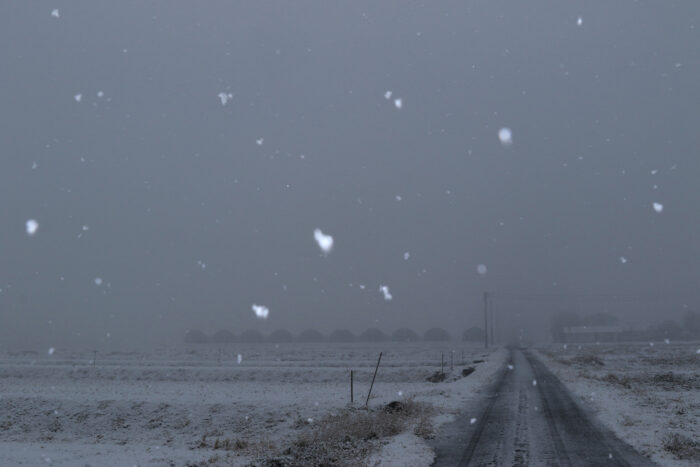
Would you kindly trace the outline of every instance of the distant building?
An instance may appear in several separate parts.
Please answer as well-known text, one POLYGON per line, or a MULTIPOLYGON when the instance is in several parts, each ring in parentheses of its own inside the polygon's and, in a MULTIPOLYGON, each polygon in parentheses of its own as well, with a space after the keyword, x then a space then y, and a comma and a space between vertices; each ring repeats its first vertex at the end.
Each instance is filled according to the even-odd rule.
POLYGON ((346 329, 339 329, 333 331, 329 336, 328 340, 331 342, 354 342, 356 339, 355 335, 350 331, 346 329))
POLYGON ((462 335, 462 341, 484 341, 485 337, 483 328, 476 326, 474 326, 464 331, 462 335))
POLYGON ((208 339, 206 335, 202 331, 196 330, 188 330, 185 334, 184 339, 185 343, 206 343, 208 339))
POLYGON ((228 330, 219 330, 211 337, 211 342, 216 343, 230 343, 235 342, 236 339, 234 334, 228 330))
POLYGON ((448 332, 441 328, 435 327, 426 331, 423 336, 425 341, 446 341, 450 340, 450 336, 448 332))
POLYGON ((288 343, 294 341, 293 336, 291 332, 287 330, 283 329, 279 329, 272 332, 269 336, 267 340, 274 343, 288 343))
POLYGON ((360 334, 358 340, 365 342, 382 342, 387 340, 387 337, 384 332, 377 328, 369 328, 360 334))
POLYGON ((317 330, 311 329, 307 329, 300 333, 298 337, 298 342, 310 343, 319 342, 323 342, 324 338, 323 334, 317 330))
POLYGON ((245 331, 241 334, 239 338, 239 342, 244 343, 259 343, 264 341, 263 335, 259 331, 250 329, 245 331))
POLYGON ((594 325, 592 326, 574 326, 564 327, 563 332, 564 342, 571 343, 584 343, 607 342, 613 342, 620 341, 623 333, 621 326, 611 325, 594 325))
POLYGON ((392 335, 392 340, 402 342, 414 342, 420 340, 420 338, 416 332, 408 328, 398 328, 392 335))

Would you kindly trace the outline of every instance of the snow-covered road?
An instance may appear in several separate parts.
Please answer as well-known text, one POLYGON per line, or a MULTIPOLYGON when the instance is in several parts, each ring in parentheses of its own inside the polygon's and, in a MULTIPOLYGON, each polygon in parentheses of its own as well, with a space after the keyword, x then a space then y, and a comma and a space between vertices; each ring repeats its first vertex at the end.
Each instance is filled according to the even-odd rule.
POLYGON ((542 362, 527 350, 512 349, 510 361, 485 396, 452 423, 443 427, 434 446, 436 455, 435 465, 512 465, 516 466, 533 465, 625 465, 636 466, 653 465, 650 461, 635 451, 594 419, 592 415, 575 403, 570 393, 542 362))

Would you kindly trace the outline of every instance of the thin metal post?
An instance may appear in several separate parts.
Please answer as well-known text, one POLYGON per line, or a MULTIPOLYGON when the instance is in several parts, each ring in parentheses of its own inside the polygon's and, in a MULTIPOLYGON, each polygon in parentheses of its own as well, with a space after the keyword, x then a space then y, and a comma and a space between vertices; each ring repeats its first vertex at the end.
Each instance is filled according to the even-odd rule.
POLYGON ((483 301, 484 299, 484 342, 485 348, 488 348, 489 344, 488 343, 488 292, 484 292, 483 301))
POLYGON ((366 406, 367 408, 368 404, 371 394, 375 380, 380 363, 382 355, 382 352, 380 352, 378 360, 373 377, 371 384, 366 401, 366 406))
POLYGON ((353 380, 353 370, 351 370, 350 373, 350 388, 351 404, 354 403, 354 399, 353 380))

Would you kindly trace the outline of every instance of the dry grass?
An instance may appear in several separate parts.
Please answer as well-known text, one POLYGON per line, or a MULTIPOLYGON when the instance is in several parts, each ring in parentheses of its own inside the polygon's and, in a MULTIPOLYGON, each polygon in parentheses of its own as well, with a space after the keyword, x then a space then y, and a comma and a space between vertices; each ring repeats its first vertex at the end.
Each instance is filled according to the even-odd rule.
POLYGON ((673 433, 666 436, 662 441, 664 450, 674 455, 676 458, 686 460, 700 460, 700 443, 680 433, 673 433))
POLYGON ((276 458, 268 458, 263 465, 305 466, 310 465, 357 465, 359 459, 367 457, 380 439, 396 435, 412 428, 417 435, 425 437, 432 436, 432 427, 429 421, 432 410, 425 404, 407 398, 407 400, 394 402, 375 410, 346 409, 315 422, 299 435, 295 441, 276 458))

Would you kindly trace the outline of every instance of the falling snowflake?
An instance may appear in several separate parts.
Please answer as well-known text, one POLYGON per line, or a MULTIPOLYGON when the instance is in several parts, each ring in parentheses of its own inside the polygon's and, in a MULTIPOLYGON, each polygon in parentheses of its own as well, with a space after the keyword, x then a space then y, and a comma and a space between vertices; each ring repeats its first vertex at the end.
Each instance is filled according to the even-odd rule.
POLYGON ((532 384, 533 388, 535 386, 537 386, 537 381, 534 379, 533 379, 532 384))
POLYGON ((391 99, 392 93, 392 91, 391 90, 387 90, 384 94, 384 98, 388 100, 391 99))
POLYGON ((55 350, 55 348, 54 347, 50 347, 48 350, 48 355, 50 356, 54 354, 55 350))
POLYGON ((27 235, 31 236, 35 235, 39 227, 39 225, 37 221, 33 219, 31 219, 26 221, 26 231, 27 235))
POLYGON ((410 252, 405 252, 403 255, 404 260, 408 260, 410 257, 410 252))
POLYGON ((314 237, 320 249, 325 253, 330 253, 333 247, 334 243, 333 236, 324 234, 319 228, 314 230, 314 237))
POLYGON ((509 370, 513 370, 514 368, 514 366, 510 364, 507 365, 507 366, 509 370))
POLYGON ((510 146, 512 143, 512 132, 509 128, 505 127, 504 127, 500 129, 498 133, 498 137, 500 141, 503 146, 510 146))
POLYGON ((256 144, 259 146, 262 146, 264 142, 264 138, 260 138, 256 140, 256 144))
POLYGON ((653 208, 655 212, 660 213, 662 212, 664 208, 663 204, 656 202, 653 203, 653 208))
POLYGON ((220 99, 222 107, 223 106, 225 106, 228 102, 230 100, 234 97, 232 93, 221 92, 216 96, 220 99))
POLYGON ((94 280, 95 285, 100 286, 103 284, 103 279, 99 277, 96 277, 94 280))
POLYGON ((566 345, 568 344, 564 344, 563 347, 564 350, 566 350, 568 346, 566 345))
POLYGON ((82 228, 83 231, 87 231, 89 230, 89 226, 87 225, 83 225, 82 228))
POLYGON ((103 98, 104 96, 104 92, 102 91, 98 91, 96 95, 97 95, 98 98, 103 98))
POLYGON ((483 275, 484 275, 487 273, 487 269, 486 265, 482 264, 480 264, 477 266, 477 270, 478 274, 483 275))
POLYGON ((60 18, 60 13, 59 9, 53 9, 51 13, 51 16, 56 18, 60 18))
POLYGON ((667 338, 665 339, 664 340, 665 344, 670 344, 670 340, 667 338))
POLYGON ((402 391, 398 391, 397 393, 399 397, 403 396, 403 392, 402 391))
POLYGON ((400 195, 396 195, 395 197, 396 201, 400 201, 402 200, 402 196, 400 195))
POLYGON ((626 257, 622 256, 620 256, 619 259, 622 264, 626 264, 628 260, 627 259, 626 257))
POLYGON ((39 166, 38 165, 35 161, 32 163, 32 167, 30 168, 35 169, 39 166))
POLYGON ((579 16, 577 20, 577 26, 582 26, 583 22, 583 20, 581 16, 579 16))
POLYGON ((403 103, 402 98, 398 98, 394 100, 394 105, 396 109, 402 109, 403 103))
POLYGON ((386 301, 390 301, 394 298, 393 297, 390 292, 388 286, 380 285, 379 289, 382 294, 383 294, 385 302, 386 301))
POLYGON ((253 304, 252 309, 257 317, 261 319, 267 319, 269 314, 269 309, 266 307, 261 305, 253 304))
POLYGON ((77 102, 81 102, 83 97, 81 93, 79 93, 74 95, 74 100, 77 102))
POLYGON ((237 356, 237 363, 240 364, 242 363, 242 356, 243 355, 239 354, 237 356))
POLYGON ((478 418, 471 418, 470 420, 470 424, 474 425, 472 424, 476 423, 477 419, 478 418))
POLYGON ((658 169, 654 169, 650 171, 651 175, 656 175, 658 173, 658 169))

